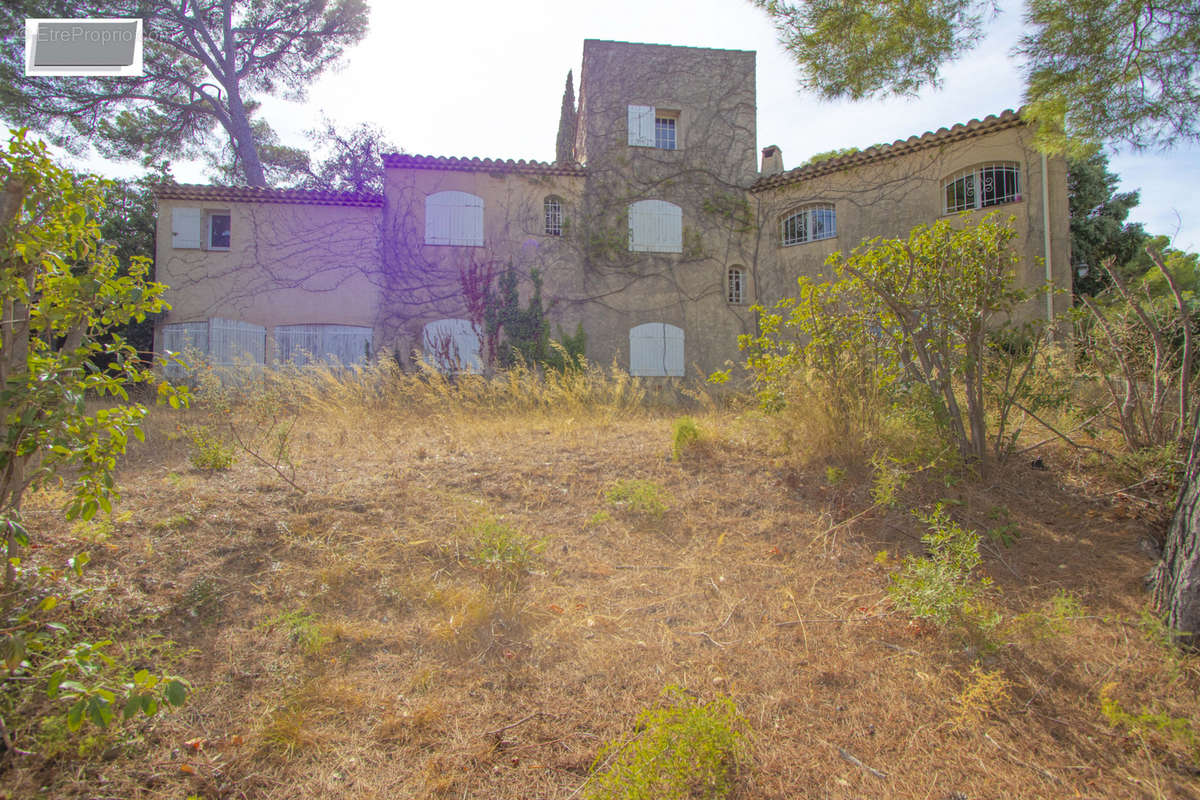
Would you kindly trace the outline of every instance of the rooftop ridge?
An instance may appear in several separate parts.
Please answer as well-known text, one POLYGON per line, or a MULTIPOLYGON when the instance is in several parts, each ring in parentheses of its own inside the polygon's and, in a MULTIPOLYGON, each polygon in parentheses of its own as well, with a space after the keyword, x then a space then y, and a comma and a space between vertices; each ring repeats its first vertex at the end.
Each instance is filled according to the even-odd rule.
POLYGON ((774 175, 760 177, 751 186, 751 191, 760 191, 899 156, 911 152, 1024 124, 1019 111, 1008 109, 997 115, 989 115, 981 120, 976 118, 966 122, 897 140, 890 144, 878 145, 847 155, 797 167, 774 175))
POLYGON ((587 174, 585 168, 577 164, 560 164, 556 162, 544 162, 533 160, 494 159, 490 158, 433 156, 414 154, 389 153, 382 156, 385 168, 436 169, 475 172, 489 172, 494 171, 527 174, 582 176, 587 174))
POLYGON ((618 40, 592 39, 583 39, 585 49, 589 43, 625 45, 644 47, 655 47, 691 50, 714 51, 736 53, 746 53, 757 54, 757 50, 747 50, 728 48, 724 48, 704 47, 692 45, 678 45, 658 43, 653 43, 633 42, 618 40))
POLYGON ((153 186, 153 195, 159 199, 208 200, 221 200, 237 202, 252 202, 346 206, 380 207, 384 204, 382 195, 371 193, 346 192, 312 189, 283 189, 245 186, 222 186, 206 184, 172 183, 163 183, 153 186))

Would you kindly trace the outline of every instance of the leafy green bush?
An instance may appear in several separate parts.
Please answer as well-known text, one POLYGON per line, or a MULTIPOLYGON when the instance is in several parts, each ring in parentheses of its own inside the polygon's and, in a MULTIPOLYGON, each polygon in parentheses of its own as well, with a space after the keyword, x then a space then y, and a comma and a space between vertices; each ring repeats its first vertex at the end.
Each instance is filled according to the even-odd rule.
POLYGON ((189 453, 189 462, 197 469, 204 471, 217 471, 229 469, 235 461, 234 447, 207 427, 193 427, 188 430, 191 441, 191 449, 189 453))
POLYGON ((701 439, 701 432, 694 420, 689 415, 676 419, 673 424, 672 441, 672 452, 675 460, 679 460, 686 449, 701 439))
POLYGON ((748 755, 745 721, 729 697, 721 697, 703 705, 678 686, 669 686, 662 692, 667 705, 641 711, 634 727, 642 733, 628 739, 608 744, 599 752, 593 766, 594 787, 588 795, 592 800, 686 800, 690 798, 725 798, 731 792, 740 766, 746 762, 748 755))
POLYGON ((990 584, 990 579, 976 579, 972 573, 981 560, 979 552, 980 537, 977 532, 965 530, 950 518, 942 504, 938 502, 930 513, 917 516, 928 525, 928 531, 922 538, 929 552, 928 557, 906 556, 900 573, 892 575, 889 593, 896 605, 914 617, 930 619, 942 625, 971 616, 978 610, 971 605, 980 588, 990 584))
POLYGON ((907 240, 875 238, 846 255, 834 253, 827 262, 830 276, 799 278, 798 295, 761 311, 760 334, 739 339, 763 409, 776 413, 796 409, 783 417, 784 424, 801 428, 789 437, 796 445, 851 456, 877 451, 889 417, 917 415, 965 460, 984 463, 989 453, 1001 458, 1011 449, 1010 412, 1025 396, 1031 376, 1043 360, 1039 326, 1018 327, 1006 321, 1028 295, 1014 286, 1018 257, 1011 246, 1015 231, 988 216, 978 224, 952 225, 948 220, 914 228, 907 240))
POLYGON ((620 479, 607 489, 605 496, 611 505, 656 518, 661 518, 669 508, 670 499, 664 489, 654 482, 640 479, 620 479))

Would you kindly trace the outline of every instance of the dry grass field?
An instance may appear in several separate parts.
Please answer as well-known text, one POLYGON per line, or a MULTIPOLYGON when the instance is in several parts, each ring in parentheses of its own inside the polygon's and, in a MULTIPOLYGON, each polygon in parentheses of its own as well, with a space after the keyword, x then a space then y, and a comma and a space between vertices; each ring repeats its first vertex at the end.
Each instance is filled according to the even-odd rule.
MULTIPOLYGON (((983 480, 923 473, 908 484, 899 508, 872 507, 870 465, 828 465, 778 451, 760 414, 687 399, 686 409, 655 400, 626 379, 593 376, 594 386, 547 390, 516 386, 473 394, 468 387, 315 387, 285 397, 299 409, 288 435, 296 489, 242 451, 227 470, 199 470, 190 462, 193 426, 225 431, 218 411, 156 409, 118 473, 123 499, 111 518, 80 525, 61 520, 61 495, 43 489, 25 502, 38 562, 54 564, 83 549, 93 554, 74 607, 92 637, 109 636, 119 660, 184 676, 193 687, 186 707, 103 732, 49 725, 25 733, 26 753, 4 757, 0 796, 12 798, 586 798, 596 785, 591 770, 605 743, 637 735, 635 719, 676 685, 703 702, 728 696, 744 719, 748 754, 734 776, 736 798, 1198 798, 1199 662, 1164 645, 1162 632, 1148 617, 1143 578, 1154 563, 1144 540, 1160 533, 1162 520, 1065 450, 1043 449, 1044 472, 1022 458, 983 480), (896 609, 886 589, 904 554, 922 554, 921 525, 908 511, 942 499, 961 524, 984 533, 982 574, 994 582, 983 595, 1003 620, 984 637, 914 621, 896 609), (672 421, 688 412, 702 438, 672 458, 672 421), (1122 725, 1101 713, 1102 692, 1134 718, 1122 725)), ((263 412, 242 407, 228 417, 252 434, 263 412)))

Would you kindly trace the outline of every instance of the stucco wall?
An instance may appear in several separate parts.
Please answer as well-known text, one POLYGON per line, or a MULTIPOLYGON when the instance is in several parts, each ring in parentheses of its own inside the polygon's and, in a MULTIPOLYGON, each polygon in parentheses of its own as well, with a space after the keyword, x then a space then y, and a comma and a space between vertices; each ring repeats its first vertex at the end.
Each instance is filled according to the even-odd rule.
POLYGON ((165 297, 172 307, 160 324, 223 318, 261 325, 268 329, 268 359, 270 355, 272 327, 290 324, 333 324, 374 326, 377 316, 381 269, 379 238, 381 214, 378 208, 297 204, 159 199, 158 208, 156 278, 168 287, 165 297), (172 209, 179 208, 201 208, 207 213, 229 213, 232 220, 229 250, 177 249, 172 244, 172 209))

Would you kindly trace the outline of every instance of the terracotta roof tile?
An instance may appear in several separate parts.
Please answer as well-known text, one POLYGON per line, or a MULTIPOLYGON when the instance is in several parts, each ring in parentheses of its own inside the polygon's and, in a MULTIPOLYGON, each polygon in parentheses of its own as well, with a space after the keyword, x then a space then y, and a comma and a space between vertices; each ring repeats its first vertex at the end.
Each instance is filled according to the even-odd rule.
POLYGON ((470 158, 440 157, 392 153, 382 155, 385 168, 397 168, 479 172, 497 172, 525 174, 576 176, 583 176, 587 174, 585 168, 576 164, 565 164, 520 160, 483 159, 476 157, 470 158))
POLYGON ((244 202, 372 207, 381 207, 383 203, 382 195, 364 193, 293 189, 274 189, 239 186, 230 187, 199 184, 160 184, 154 190, 154 195, 159 199, 209 201, 244 202))
POLYGON ((904 140, 897 140, 891 144, 875 146, 855 153, 802 166, 773 175, 761 177, 751 186, 751 190, 756 192, 778 187, 866 164, 884 160, 931 147, 1002 130, 1024 124, 1017 111, 1007 110, 998 115, 990 115, 982 120, 976 119, 947 128, 943 127, 919 136, 914 135, 904 140))

